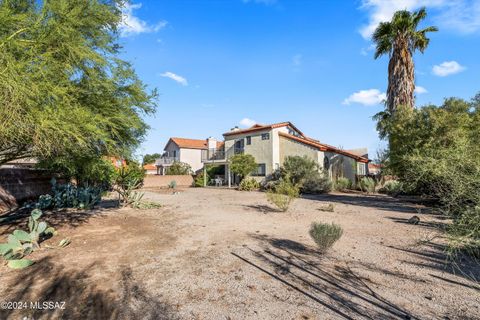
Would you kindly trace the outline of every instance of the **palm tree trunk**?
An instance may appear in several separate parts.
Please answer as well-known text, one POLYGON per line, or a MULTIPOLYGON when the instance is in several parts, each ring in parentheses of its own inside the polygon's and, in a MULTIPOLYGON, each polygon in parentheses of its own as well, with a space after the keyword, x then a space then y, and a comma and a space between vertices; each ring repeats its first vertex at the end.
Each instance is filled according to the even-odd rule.
POLYGON ((401 37, 395 40, 392 57, 390 58, 388 70, 389 72, 388 78, 387 101, 387 106, 390 111, 393 112, 400 106, 405 106, 414 109, 414 91, 415 87, 414 80, 414 64, 412 56, 409 50, 407 41, 401 37))

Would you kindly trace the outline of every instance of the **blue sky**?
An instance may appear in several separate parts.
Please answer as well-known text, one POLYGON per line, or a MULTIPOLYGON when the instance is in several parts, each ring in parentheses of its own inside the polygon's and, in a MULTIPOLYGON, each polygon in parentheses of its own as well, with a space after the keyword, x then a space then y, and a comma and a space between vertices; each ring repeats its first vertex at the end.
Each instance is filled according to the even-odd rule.
POLYGON ((430 103, 440 104, 445 97, 454 96, 469 99, 480 90, 480 0, 367 0, 349 1, 295 0, 143 0, 129 4, 124 10, 121 42, 124 47, 122 56, 133 64, 140 78, 150 87, 156 87, 160 93, 157 115, 146 119, 151 129, 138 154, 161 152, 170 136, 204 139, 211 135, 221 140, 223 133, 236 125, 244 127, 253 123, 267 123, 291 121, 307 135, 326 143, 345 148, 368 147, 372 158, 383 143, 379 141, 372 116, 383 109, 382 101, 387 85, 387 71, 388 57, 373 60, 373 48, 369 36, 379 21, 389 20, 395 10, 427 7, 429 16, 423 25, 437 25, 441 31, 431 35, 431 43, 425 54, 415 54, 418 107, 430 103))

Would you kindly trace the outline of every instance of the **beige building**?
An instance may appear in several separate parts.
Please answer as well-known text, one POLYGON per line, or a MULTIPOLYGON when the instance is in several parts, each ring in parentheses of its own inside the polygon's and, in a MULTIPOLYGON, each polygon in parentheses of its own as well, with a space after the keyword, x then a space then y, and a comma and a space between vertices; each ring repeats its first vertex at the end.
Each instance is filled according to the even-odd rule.
MULTIPOLYGON (((225 143, 214 148, 202 149, 202 162, 207 165, 211 164, 226 165, 226 180, 230 186, 233 177, 228 168, 228 160, 232 155, 242 153, 251 154, 258 164, 258 170, 251 174, 259 180, 264 180, 276 170, 280 168, 287 156, 306 156, 317 161, 321 168, 326 169, 333 180, 339 177, 345 177, 354 182, 357 175, 361 176, 368 174, 368 156, 365 152, 361 155, 357 152, 342 150, 306 136, 290 122, 285 122, 268 125, 255 125, 247 129, 234 128, 224 134, 225 143)), ((366 149, 356 149, 359 150, 366 151, 366 149)))

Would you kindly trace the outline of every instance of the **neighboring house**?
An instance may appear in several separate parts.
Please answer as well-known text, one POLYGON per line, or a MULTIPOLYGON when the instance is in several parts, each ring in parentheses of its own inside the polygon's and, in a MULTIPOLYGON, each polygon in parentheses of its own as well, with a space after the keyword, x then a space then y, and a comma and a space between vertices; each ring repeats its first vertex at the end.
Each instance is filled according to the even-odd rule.
POLYGON ((214 138, 211 137, 205 140, 181 138, 171 137, 164 148, 164 155, 160 158, 156 160, 155 164, 158 174, 165 175, 167 169, 175 162, 183 162, 189 164, 194 172, 202 169, 204 165, 202 161, 202 152, 209 150, 213 150, 220 149, 223 145, 223 143, 218 141, 214 138))
POLYGON ((147 164, 143 165, 143 169, 144 169, 146 174, 158 174, 157 168, 155 164, 156 163, 150 163, 152 164, 147 164))
POLYGON ((369 162, 368 167, 369 174, 374 175, 381 175, 382 165, 373 163, 370 163, 369 162))
POLYGON ((290 122, 284 122, 268 125, 255 125, 247 129, 232 128, 230 132, 224 133, 224 145, 220 147, 203 149, 202 156, 203 161, 206 165, 210 164, 225 165, 226 179, 230 186, 232 179, 227 161, 232 155, 244 153, 253 155, 259 167, 256 172, 252 174, 258 180, 264 180, 283 165, 286 157, 291 156, 306 156, 316 161, 320 167, 328 171, 331 178, 345 177, 355 183, 356 177, 368 174, 368 157, 366 149, 357 149, 353 151, 348 151, 337 148, 306 136, 290 122))

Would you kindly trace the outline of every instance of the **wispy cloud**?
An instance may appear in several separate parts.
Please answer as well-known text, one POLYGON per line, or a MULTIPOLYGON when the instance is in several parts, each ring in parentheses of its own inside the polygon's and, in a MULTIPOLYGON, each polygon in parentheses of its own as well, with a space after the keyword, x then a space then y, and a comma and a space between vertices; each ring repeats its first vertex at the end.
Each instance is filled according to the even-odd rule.
POLYGON ((386 98, 386 94, 377 89, 369 89, 367 90, 361 90, 352 94, 347 98, 343 102, 343 104, 348 105, 354 103, 361 104, 367 106, 377 105, 383 102, 386 98))
POLYGON ((167 72, 162 73, 160 76, 164 77, 169 78, 184 86, 187 86, 188 84, 187 79, 183 77, 172 72, 167 71, 167 72))
POLYGON ((466 68, 455 61, 446 61, 438 65, 433 66, 432 71, 433 74, 437 76, 443 77, 461 72, 465 70, 466 68))
POLYGON ((272 5, 277 3, 279 1, 277 0, 242 0, 243 3, 254 3, 268 5, 272 5))
POLYGON ((257 122, 254 120, 247 118, 245 118, 243 119, 238 123, 242 126, 245 127, 250 127, 256 124, 257 122))
POLYGON ((423 88, 425 87, 420 86, 416 86, 414 92, 417 94, 423 94, 428 92, 427 89, 423 88))
POLYGON ((480 2, 468 0, 409 0, 363 0, 360 8, 367 11, 369 16, 368 24, 361 27, 359 32, 365 39, 369 39, 380 22, 390 21, 394 13, 399 10, 416 10, 422 7, 427 7, 434 10, 431 14, 435 23, 442 28, 449 29, 464 33, 472 33, 480 30, 480 2))
POLYGON ((138 17, 134 15, 134 10, 140 9, 142 5, 141 3, 135 4, 125 3, 121 9, 122 13, 122 19, 121 23, 119 27, 120 34, 122 37, 126 37, 138 34, 145 33, 157 32, 163 28, 167 25, 167 21, 161 21, 153 25, 148 24, 147 22, 142 20, 138 17))

